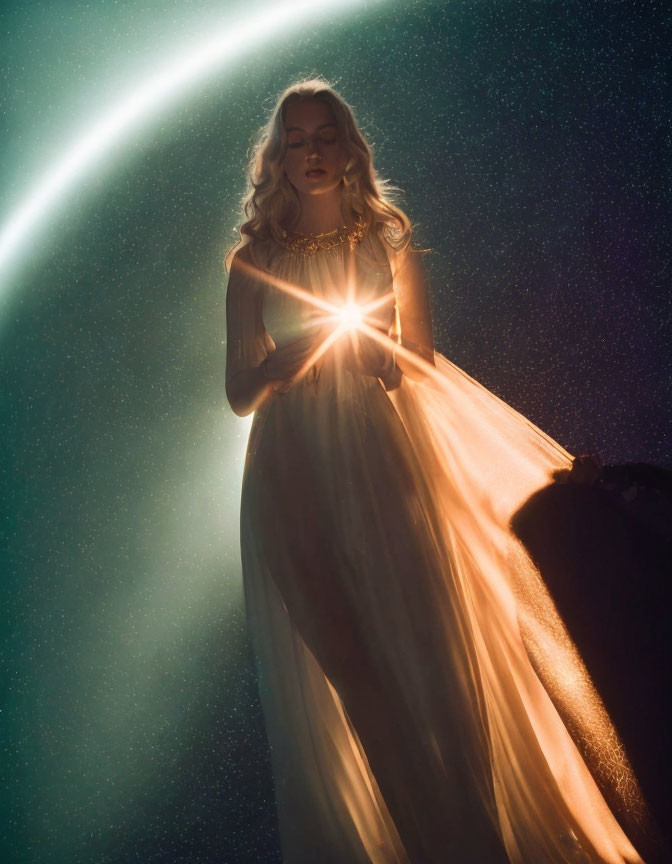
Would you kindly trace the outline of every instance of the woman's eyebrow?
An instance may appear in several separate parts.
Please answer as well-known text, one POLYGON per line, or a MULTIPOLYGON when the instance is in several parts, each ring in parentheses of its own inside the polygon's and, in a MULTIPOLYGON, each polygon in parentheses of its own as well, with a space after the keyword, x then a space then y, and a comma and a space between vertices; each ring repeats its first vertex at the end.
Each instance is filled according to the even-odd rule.
MULTIPOLYGON (((285 131, 287 132, 294 131, 306 131, 301 127, 295 126, 287 127, 285 131)), ((320 125, 316 127, 318 130, 323 128, 338 125, 334 122, 325 123, 320 125)))

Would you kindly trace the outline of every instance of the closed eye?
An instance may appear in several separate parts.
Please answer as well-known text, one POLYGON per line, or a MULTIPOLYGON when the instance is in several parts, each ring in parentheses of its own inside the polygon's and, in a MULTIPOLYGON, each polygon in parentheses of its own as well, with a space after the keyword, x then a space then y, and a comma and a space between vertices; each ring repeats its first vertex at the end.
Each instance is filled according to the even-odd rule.
MULTIPOLYGON (((335 144, 338 140, 338 136, 333 136, 333 134, 330 136, 320 136, 320 141, 325 144, 335 144)), ((301 140, 294 140, 288 142, 288 147, 294 149, 305 146, 305 139, 301 140)))

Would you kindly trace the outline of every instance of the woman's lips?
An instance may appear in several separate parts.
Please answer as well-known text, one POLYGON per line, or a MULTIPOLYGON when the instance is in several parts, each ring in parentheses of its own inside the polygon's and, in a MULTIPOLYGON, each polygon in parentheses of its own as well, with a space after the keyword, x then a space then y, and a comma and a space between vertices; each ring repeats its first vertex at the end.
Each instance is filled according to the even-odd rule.
POLYGON ((326 173, 323 169, 312 169, 308 171, 307 171, 305 176, 309 178, 312 177, 317 177, 321 176, 326 173))

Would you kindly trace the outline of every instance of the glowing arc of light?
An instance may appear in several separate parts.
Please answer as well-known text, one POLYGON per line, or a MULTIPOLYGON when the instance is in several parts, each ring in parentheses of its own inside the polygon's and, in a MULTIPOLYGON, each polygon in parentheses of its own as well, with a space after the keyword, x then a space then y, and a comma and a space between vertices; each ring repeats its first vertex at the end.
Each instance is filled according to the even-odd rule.
POLYGON ((337 7, 339 12, 356 5, 369 5, 372 0, 299 0, 265 6, 251 20, 226 27, 224 32, 205 41, 138 87, 96 122, 68 148, 65 157, 48 170, 28 194, 23 203, 9 217, 0 231, 0 271, 6 268, 13 254, 18 252, 21 241, 48 213, 65 191, 116 143, 124 133, 152 113, 158 112, 168 101, 223 65, 229 65, 247 51, 305 20, 314 23, 317 17, 337 7))

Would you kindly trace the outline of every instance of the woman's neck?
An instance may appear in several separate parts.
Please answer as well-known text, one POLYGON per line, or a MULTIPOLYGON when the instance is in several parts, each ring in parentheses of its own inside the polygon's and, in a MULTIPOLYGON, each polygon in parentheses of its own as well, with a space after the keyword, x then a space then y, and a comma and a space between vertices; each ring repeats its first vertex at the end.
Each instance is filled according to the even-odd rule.
POLYGON ((319 195, 300 195, 301 213, 298 221, 293 229, 296 233, 309 234, 323 233, 337 228, 348 223, 343 211, 341 189, 338 187, 332 191, 319 195))

